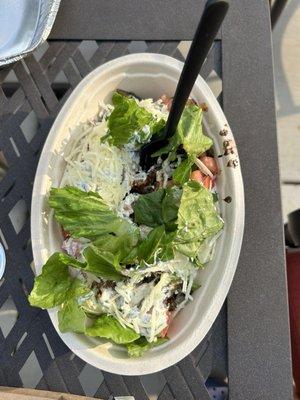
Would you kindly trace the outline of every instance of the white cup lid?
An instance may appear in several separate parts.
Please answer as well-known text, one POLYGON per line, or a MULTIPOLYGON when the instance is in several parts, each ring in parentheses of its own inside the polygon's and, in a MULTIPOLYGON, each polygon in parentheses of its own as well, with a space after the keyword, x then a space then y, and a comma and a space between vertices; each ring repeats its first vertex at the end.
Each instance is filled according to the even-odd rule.
POLYGON ((3 275, 5 270, 6 258, 4 250, 2 245, 0 242, 0 279, 1 279, 3 275))

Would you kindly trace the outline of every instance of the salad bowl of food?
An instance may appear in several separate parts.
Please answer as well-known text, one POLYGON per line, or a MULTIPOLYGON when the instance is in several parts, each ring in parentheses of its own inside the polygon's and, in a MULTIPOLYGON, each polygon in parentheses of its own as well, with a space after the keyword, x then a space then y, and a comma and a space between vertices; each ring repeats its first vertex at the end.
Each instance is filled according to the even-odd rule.
POLYGON ((63 340, 75 354, 96 367, 115 373, 127 375, 138 375, 156 372, 177 362, 191 352, 205 336, 217 316, 229 290, 237 264, 242 241, 244 222, 244 198, 242 178, 234 138, 219 104, 202 78, 197 79, 176 131, 166 146, 153 155, 153 164, 147 171, 141 168, 139 156, 140 147, 164 129, 172 96, 183 64, 171 57, 155 54, 136 54, 122 57, 107 63, 91 72, 74 90, 57 117, 47 139, 39 162, 33 190, 31 227, 34 259, 37 276, 29 300, 32 306, 48 309, 53 325, 63 340))

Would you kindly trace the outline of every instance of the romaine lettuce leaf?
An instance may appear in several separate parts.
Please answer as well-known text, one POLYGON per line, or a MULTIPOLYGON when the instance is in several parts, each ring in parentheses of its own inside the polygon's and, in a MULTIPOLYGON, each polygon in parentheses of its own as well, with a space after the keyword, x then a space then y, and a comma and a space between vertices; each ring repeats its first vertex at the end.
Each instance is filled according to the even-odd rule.
POLYGON ((102 278, 115 281, 119 281, 125 278, 120 271, 120 266, 119 261, 118 254, 113 254, 107 251, 100 251, 97 247, 93 246, 89 246, 84 250, 83 254, 85 258, 87 263, 84 270, 102 278))
POLYGON ((169 139, 168 145, 159 150, 153 154, 153 158, 165 154, 177 152, 176 151, 179 145, 183 145, 184 149, 189 156, 196 156, 204 152, 210 148, 213 143, 210 138, 203 134, 202 123, 202 109, 194 104, 188 104, 185 108, 182 115, 177 127, 175 134, 169 139))
POLYGON ((101 337, 109 339, 113 341, 118 344, 126 344, 135 341, 141 336, 132 329, 123 327, 114 317, 109 315, 103 314, 95 320, 94 324, 90 327, 86 329, 85 333, 90 336, 95 337, 101 337))
POLYGON ((115 108, 114 109, 108 118, 108 124, 109 132, 105 139, 111 144, 117 146, 121 146, 134 140, 137 148, 143 143, 147 142, 151 136, 160 131, 165 125, 164 119, 156 120, 154 116, 144 108, 139 106, 137 102, 134 98, 115 92, 113 95, 112 102, 115 108))
POLYGON ((161 209, 163 221, 165 225, 167 231, 174 231, 177 227, 177 223, 178 211, 182 194, 182 190, 175 186, 175 187, 165 189, 165 196, 161 204, 161 209))
POLYGON ((126 345, 129 357, 141 357, 144 353, 152 348, 160 345, 164 343, 169 340, 166 338, 157 338, 157 340, 158 341, 149 343, 145 337, 140 337, 139 339, 126 345))
POLYGON ((69 275, 68 266, 87 271, 92 273, 102 278, 117 281, 125 278, 118 269, 119 267, 117 257, 108 252, 100 252, 95 246, 91 246, 85 249, 84 254, 87 262, 80 262, 73 258, 63 253, 55 253, 51 256, 43 267, 41 274, 35 278, 34 286, 28 298, 31 305, 42 308, 52 308, 65 302, 73 295, 71 290, 73 279, 69 275))
POLYGON ((128 221, 119 217, 106 205, 98 194, 93 192, 85 192, 75 187, 67 186, 63 188, 52 188, 50 192, 49 204, 54 210, 54 214, 56 219, 63 227, 67 231, 75 238, 83 237, 93 240, 104 234, 112 234, 119 236, 131 233, 136 235, 136 227, 128 221))
POLYGON ((182 161, 179 165, 174 171, 172 175, 173 180, 176 185, 182 185, 189 180, 191 172, 191 169, 194 163, 194 158, 192 157, 193 158, 188 158, 182 161))
POLYGON ((142 260, 148 263, 153 263, 154 259, 155 252, 159 249, 163 250, 162 249, 164 246, 164 242, 166 234, 165 235, 165 230, 163 225, 161 225, 151 230, 147 236, 140 244, 137 250, 137 255, 139 260, 142 261, 142 260))
POLYGON ((214 144, 210 138, 203 134, 202 125, 202 115, 203 113, 201 108, 194 104, 190 105, 186 106, 178 125, 177 129, 177 133, 181 139, 182 144, 184 149, 189 156, 196 156, 202 153, 210 148, 214 144))
POLYGON ((155 227, 163 224, 164 223, 163 219, 162 214, 161 204, 165 196, 165 189, 158 189, 157 191, 142 195, 140 195, 137 201, 134 205, 134 216, 135 222, 139 224, 143 224, 151 227, 155 227))
POLYGON ((165 225, 166 230, 172 230, 176 229, 176 222, 178 210, 181 194, 181 190, 175 187, 171 188, 165 189, 159 189, 154 192, 140 196, 134 206, 134 213, 135 223, 142 224, 152 227, 163 225, 165 225))
POLYGON ((85 327, 86 317, 85 313, 81 308, 78 303, 78 298, 90 292, 90 290, 83 282, 78 279, 74 279, 71 286, 68 291, 65 300, 62 304, 60 309, 58 312, 58 316, 59 330, 63 333, 68 332, 85 333, 85 327))
POLYGON ((223 228, 223 221, 219 215, 215 207, 212 194, 203 186, 199 183, 194 181, 190 181, 184 184, 182 197, 178 213, 178 227, 175 239, 174 240, 174 246, 177 251, 193 259, 195 259, 199 250, 200 244, 207 238, 217 234, 223 228))
POLYGON ((34 286, 28 298, 31 305, 42 308, 52 308, 63 303, 66 300, 68 291, 72 283, 72 279, 69 275, 68 270, 68 265, 72 265, 78 267, 81 263, 62 253, 54 253, 48 260, 42 269, 42 273, 34 279, 34 286))
POLYGON ((94 241, 93 244, 96 247, 101 251, 106 251, 113 254, 118 254, 121 265, 128 256, 133 248, 137 245, 138 241, 138 236, 130 233, 128 233, 120 236, 117 236, 110 234, 103 235, 94 241))
POLYGON ((124 261, 128 264, 135 264, 138 260, 141 264, 144 261, 150 264, 154 262, 154 256, 157 251, 157 259, 165 261, 169 260, 174 258, 174 253, 172 245, 172 241, 176 232, 166 233, 164 225, 160 225, 152 229, 144 239, 134 248, 132 250, 128 256, 124 261))

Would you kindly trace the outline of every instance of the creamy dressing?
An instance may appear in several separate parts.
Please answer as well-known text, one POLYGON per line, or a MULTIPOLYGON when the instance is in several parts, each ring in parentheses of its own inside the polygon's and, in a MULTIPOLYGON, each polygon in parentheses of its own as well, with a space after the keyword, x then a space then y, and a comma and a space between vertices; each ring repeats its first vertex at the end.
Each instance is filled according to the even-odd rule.
POLYGON ((169 311, 166 300, 173 294, 179 292, 177 287, 181 287, 180 291, 185 295, 184 300, 176 307, 181 309, 186 302, 192 299, 191 292, 193 281, 196 275, 196 271, 192 263, 184 256, 176 254, 175 259, 166 262, 158 261, 157 263, 140 267, 130 269, 123 272, 128 277, 123 281, 117 282, 114 288, 110 287, 104 287, 97 293, 93 292, 80 298, 79 304, 88 312, 95 313, 107 313, 114 316, 123 326, 128 327, 134 330, 138 333, 146 337, 149 342, 155 341, 162 330, 168 326, 169 311), (154 278, 149 282, 144 282, 145 278, 150 276, 152 273, 154 278))

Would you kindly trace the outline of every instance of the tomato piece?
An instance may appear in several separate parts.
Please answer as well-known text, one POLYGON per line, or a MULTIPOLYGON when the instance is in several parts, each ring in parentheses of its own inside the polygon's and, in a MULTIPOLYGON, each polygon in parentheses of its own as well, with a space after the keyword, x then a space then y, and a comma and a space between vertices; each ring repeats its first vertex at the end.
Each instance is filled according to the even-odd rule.
POLYGON ((172 103, 173 99, 168 97, 169 96, 163 95, 159 98, 162 100, 163 104, 165 104, 167 107, 168 111, 170 110, 172 103))
POLYGON ((190 176, 190 179, 196 181, 200 183, 205 179, 205 175, 199 170, 195 170, 194 172, 193 170, 190 176))
POLYGON ((161 331, 160 336, 162 338, 163 338, 167 336, 167 331, 168 333, 169 326, 167 326, 161 331))
MULTIPOLYGON (((170 111, 172 104, 173 98, 169 98, 168 96, 164 95, 163 94, 160 98, 162 101, 167 107, 168 111, 170 111)), ((189 105, 193 105, 191 104, 197 105, 196 101, 191 98, 189 98, 186 104, 189 105)))
POLYGON ((213 175, 217 175, 219 171, 218 165, 216 161, 213 157, 205 156, 201 156, 200 159, 205 166, 210 170, 213 175))
POLYGON ((214 178, 213 180, 210 176, 204 175, 200 170, 196 170, 191 173, 190 179, 196 181, 200 183, 202 183, 203 186, 209 190, 211 190, 214 185, 215 185, 214 178))
POLYGON ((71 236, 69 232, 65 231, 62 227, 62 232, 64 240, 65 239, 67 239, 71 236))
POLYGON ((209 176, 205 176, 205 177, 202 182, 203 186, 209 190, 211 190, 211 189, 213 186, 213 181, 209 176))
POLYGON ((172 320, 172 313, 169 311, 167 311, 167 326, 161 331, 160 336, 161 337, 163 338, 167 336, 168 331, 172 320))

